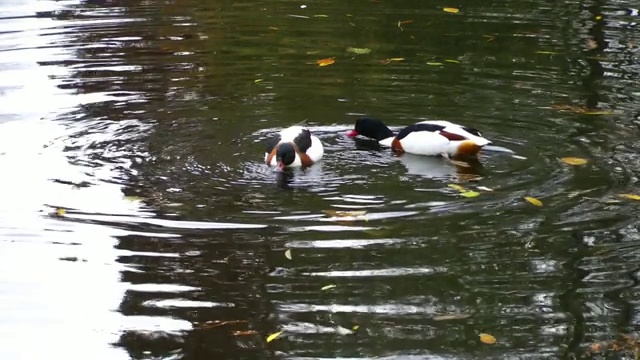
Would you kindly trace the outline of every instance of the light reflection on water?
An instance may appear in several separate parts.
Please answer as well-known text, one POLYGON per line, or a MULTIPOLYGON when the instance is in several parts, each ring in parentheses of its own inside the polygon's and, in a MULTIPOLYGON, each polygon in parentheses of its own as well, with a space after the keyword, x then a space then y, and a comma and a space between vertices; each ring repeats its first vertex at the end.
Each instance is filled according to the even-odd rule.
POLYGON ((284 356, 291 358, 445 358, 558 357, 619 334, 630 333, 638 322, 637 207, 616 194, 637 192, 637 114, 635 80, 633 16, 616 8, 578 10, 570 2, 559 10, 544 3, 462 4, 460 14, 445 14, 421 3, 311 4, 257 2, 208 8, 191 4, 42 2, 0 4, 0 169, 0 297, 6 305, 0 312, 0 337, 8 341, 0 350, 1 358, 204 358, 284 356), (465 168, 437 159, 393 155, 373 144, 344 137, 356 116, 379 116, 396 128, 423 119, 444 119, 476 124, 504 150, 483 153, 481 168, 465 168), (328 149, 322 163, 282 178, 260 163, 268 133, 306 118, 328 149), (584 167, 565 166, 557 158, 576 155, 590 160, 584 167), (500 340, 489 348, 476 341, 479 331, 494 333, 500 340), (450 183, 481 192, 477 198, 464 198, 450 183), (468 318, 440 322, 434 316, 464 313, 468 318), (370 55, 344 54, 352 46, 373 49, 370 55), (283 329, 283 338, 265 345, 265 335, 283 329), (584 113, 585 105, 613 112, 605 116, 584 113), (545 203, 540 209, 521 200, 534 195, 545 203), (610 47, 589 49, 590 37, 599 45, 606 34, 610 47), (332 211, 367 211, 366 215, 331 216, 332 211), (332 66, 318 67, 315 60, 335 56, 332 66), (51 215, 58 206, 68 210, 63 219, 51 215), (562 19, 575 17, 585 24, 572 24, 562 19), (397 20, 415 20, 399 29, 397 20), (604 13, 604 25, 593 18, 604 13), (363 329, 354 335, 354 323, 363 329))

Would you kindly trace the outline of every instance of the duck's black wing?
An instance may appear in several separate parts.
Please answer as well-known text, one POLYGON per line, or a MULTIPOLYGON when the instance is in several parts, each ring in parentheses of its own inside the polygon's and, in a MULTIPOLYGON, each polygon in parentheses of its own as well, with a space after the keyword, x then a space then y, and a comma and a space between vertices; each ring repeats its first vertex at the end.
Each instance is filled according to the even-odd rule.
POLYGON ((281 138, 280 134, 276 134, 276 135, 271 138, 270 138, 265 141, 266 149, 266 153, 270 154, 276 146, 281 140, 281 138))
POLYGON ((301 132, 294 138, 294 144, 299 148, 301 152, 306 153, 307 150, 311 147, 312 143, 311 134, 309 130, 305 128, 303 128, 301 132))

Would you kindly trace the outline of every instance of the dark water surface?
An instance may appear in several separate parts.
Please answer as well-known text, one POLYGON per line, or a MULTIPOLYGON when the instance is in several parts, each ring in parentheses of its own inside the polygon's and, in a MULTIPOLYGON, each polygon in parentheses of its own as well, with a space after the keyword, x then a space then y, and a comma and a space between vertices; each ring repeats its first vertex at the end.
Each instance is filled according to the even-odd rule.
POLYGON ((512 1, 491 2, 365 1, 85 1, 0 0, 0 359, 364 359, 570 358, 585 355, 592 344, 635 333, 640 329, 640 262, 639 201, 618 196, 640 193, 639 17, 636 2, 512 1), (397 127, 422 119, 444 119, 477 127, 498 145, 516 153, 484 152, 480 169, 457 167, 441 160, 391 154, 343 135, 361 114, 378 117, 397 127), (306 119, 326 145, 324 161, 282 180, 263 165, 263 142, 274 130, 306 119), (587 165, 571 166, 559 160, 565 156, 588 159, 587 165), (449 184, 458 184, 481 195, 465 198, 449 184), (495 345, 482 344, 479 333, 495 335, 495 345), (331 211, 367 211, 345 219, 331 211), (315 61, 335 57, 335 64, 319 67, 315 61), (526 195, 543 201, 541 208, 524 201, 526 195), (278 339, 266 344, 267 335, 283 330, 278 339), (57 207, 68 210, 63 217, 51 216, 57 207), (458 7, 459 13, 443 12, 444 7, 458 7))

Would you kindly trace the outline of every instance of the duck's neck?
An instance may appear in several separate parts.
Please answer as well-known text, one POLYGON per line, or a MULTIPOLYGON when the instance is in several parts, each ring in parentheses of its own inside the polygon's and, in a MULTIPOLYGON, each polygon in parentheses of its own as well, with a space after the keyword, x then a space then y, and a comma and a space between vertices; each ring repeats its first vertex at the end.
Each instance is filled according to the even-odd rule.
POLYGON ((389 142, 392 141, 395 136, 394 132, 386 126, 382 127, 383 128, 378 129, 377 133, 375 137, 379 142, 387 141, 388 140, 389 142))

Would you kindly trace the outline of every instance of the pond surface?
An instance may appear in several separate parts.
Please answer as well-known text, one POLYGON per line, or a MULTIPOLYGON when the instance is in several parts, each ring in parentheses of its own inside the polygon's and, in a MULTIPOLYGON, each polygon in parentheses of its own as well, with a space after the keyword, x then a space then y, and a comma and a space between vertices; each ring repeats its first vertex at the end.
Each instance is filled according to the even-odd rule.
MULTIPOLYGON (((623 336, 636 334, 640 325, 640 234, 639 230, 640 116, 638 8, 636 2, 512 1, 491 2, 359 1, 133 1, 118 0, 68 1, 4 0, 0 2, 0 288, 0 358, 5 359, 365 359, 481 359, 518 358, 537 359, 585 357, 623 336), (395 128, 428 119, 443 119, 475 127, 505 151, 483 151, 480 169, 457 166, 435 158, 399 156, 345 136, 358 116, 379 117, 395 128), (303 121, 325 142, 326 156, 320 163, 283 179, 262 164, 265 140, 277 129, 303 121), (584 158, 586 165, 565 164, 564 157, 584 158), (450 184, 480 193, 468 198, 450 184), (480 333, 495 336, 495 344, 483 344, 480 333), (526 201, 524 197, 538 198, 542 207, 526 201), (279 337, 267 343, 267 336, 281 331, 279 337)), ((623 345, 606 356, 631 354, 623 345)))

